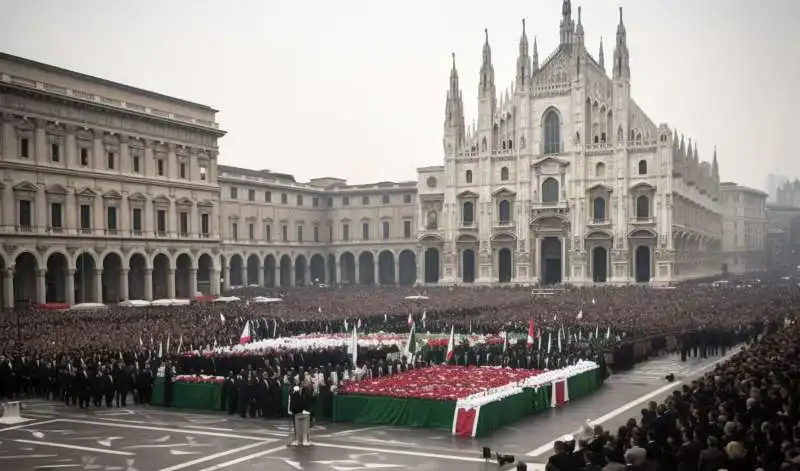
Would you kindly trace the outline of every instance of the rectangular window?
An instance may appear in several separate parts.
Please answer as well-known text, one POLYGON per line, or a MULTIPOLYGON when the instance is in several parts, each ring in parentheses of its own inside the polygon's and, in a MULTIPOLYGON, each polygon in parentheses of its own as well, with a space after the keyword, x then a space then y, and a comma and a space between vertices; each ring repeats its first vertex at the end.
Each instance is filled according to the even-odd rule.
POLYGON ((297 228, 297 241, 299 242, 303 242, 303 227, 302 225, 298 225, 297 228))
POLYGON ((234 223, 236 222, 232 223, 231 230, 232 239, 234 240, 238 240, 238 223, 234 223))
POLYGON ((81 147, 80 150, 80 165, 85 167, 90 165, 89 164, 89 149, 85 147, 81 147))
POLYGON ((134 208, 132 214, 132 229, 135 234, 142 231, 142 208, 134 208))
POLYGON ((60 160, 60 148, 59 144, 55 143, 54 143, 52 144, 51 145, 51 158, 52 162, 59 162, 60 160))
POLYGON ((388 221, 383 221, 382 224, 382 236, 384 240, 388 240, 390 237, 390 222, 388 221))
POLYGON ((314 226, 313 231, 314 242, 320 242, 319 233, 319 226, 314 226))
POLYGON ((283 242, 287 242, 288 240, 288 226, 284 224, 283 226, 282 224, 282 240, 283 242))
POLYGON ((412 221, 408 220, 403 221, 404 238, 409 240, 412 236, 412 221))
POLYGON ((342 240, 345 241, 349 241, 349 225, 347 224, 343 224, 342 231, 342 240))
POLYGON ((118 229, 117 220, 117 208, 113 206, 109 206, 107 209, 107 222, 106 220, 107 229, 114 232, 118 229))
POLYGON ((166 210, 157 210, 157 232, 162 235, 166 233, 166 225, 167 227, 166 220, 167 214, 166 210))
POLYGON ((349 197, 345 196, 342 200, 342 205, 345 206, 349 206, 350 202, 350 201, 349 197))
POLYGON ((238 197, 238 189, 235 187, 231 187, 230 190, 230 198, 233 199, 237 199, 238 197))
POLYGON ((31 202, 28 200, 19 200, 19 226, 25 228, 30 229, 32 224, 32 213, 31 202))
POLYGON ((138 156, 134 155, 132 159, 132 165, 134 174, 135 173, 140 173, 141 169, 140 168, 140 157, 138 156))
POLYGON ((255 190, 251 189, 249 189, 248 192, 248 201, 254 202, 255 200, 255 190))
POLYGON ((179 168, 179 172, 181 180, 182 179, 186 179, 187 177, 187 165, 184 163, 180 163, 179 168))
POLYGON ((312 207, 314 208, 318 208, 319 206, 319 197, 313 197, 312 200, 312 207))
POLYGON ((29 152, 30 148, 29 149, 30 142, 28 138, 21 138, 19 141, 20 146, 19 153, 20 157, 25 158, 29 158, 30 154, 29 152))
POLYGON ((251 223, 248 226, 248 235, 250 240, 254 240, 255 238, 255 225, 251 223))
POLYGON ((189 212, 180 212, 179 217, 179 229, 181 236, 189 236, 189 212))
POLYGON ((115 167, 115 153, 113 152, 108 152, 107 155, 107 166, 109 170, 113 170, 115 167))
POLYGON ((390 202, 390 195, 386 194, 384 195, 382 195, 382 204, 389 204, 390 202))
POLYGON ((334 239, 333 230, 333 226, 331 225, 329 225, 329 241, 333 241, 334 239))
POLYGON ((369 223, 362 223, 362 240, 369 240, 369 223))
POLYGON ((91 205, 85 204, 80 205, 80 230, 90 230, 92 225, 91 222, 91 205))
POLYGON ((363 196, 362 199, 362 205, 364 205, 365 206, 370 204, 370 200, 368 196, 363 196))
POLYGON ((204 166, 200 166, 199 170, 200 174, 200 180, 203 181, 207 181, 207 168, 204 166))
POLYGON ((328 208, 332 208, 334 205, 334 199, 329 197, 328 199, 327 197, 327 206, 328 208))
POLYGON ((61 203, 51 203, 50 210, 50 224, 51 228, 56 229, 62 229, 63 227, 62 208, 61 203))
POLYGON ((158 159, 157 162, 157 175, 160 176, 164 176, 165 173, 164 168, 164 160, 162 159, 158 159))
POLYGON ((286 193, 282 193, 281 196, 281 204, 285 204, 284 205, 288 203, 288 196, 286 193))
POLYGON ((210 233, 210 219, 209 214, 205 213, 201 215, 201 232, 204 236, 208 236, 210 233))
POLYGON ((412 195, 410 194, 404 194, 403 196, 403 200, 404 204, 410 204, 412 201, 412 195))
POLYGON ((265 239, 267 242, 271 242, 271 226, 270 224, 266 224, 265 227, 265 239))
POLYGON ((296 198, 297 206, 303 206, 303 196, 301 195, 297 195, 296 198))
POLYGON ((264 201, 267 203, 271 203, 272 199, 271 191, 265 191, 264 196, 264 201))

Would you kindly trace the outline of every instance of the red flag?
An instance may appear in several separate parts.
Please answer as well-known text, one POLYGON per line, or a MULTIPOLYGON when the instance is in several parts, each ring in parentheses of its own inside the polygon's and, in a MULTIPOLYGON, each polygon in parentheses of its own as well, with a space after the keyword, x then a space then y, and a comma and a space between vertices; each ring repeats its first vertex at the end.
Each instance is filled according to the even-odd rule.
POLYGON ((532 318, 529 322, 529 327, 528 331, 527 342, 528 348, 532 348, 534 344, 535 332, 535 323, 533 319, 532 318))
POLYGON ((446 355, 446 359, 448 362, 454 358, 455 352, 454 326, 451 326, 451 333, 449 339, 446 355))
POLYGON ((250 323, 249 319, 246 323, 244 328, 240 337, 240 344, 244 345, 245 344, 250 342, 252 338, 251 336, 250 323))

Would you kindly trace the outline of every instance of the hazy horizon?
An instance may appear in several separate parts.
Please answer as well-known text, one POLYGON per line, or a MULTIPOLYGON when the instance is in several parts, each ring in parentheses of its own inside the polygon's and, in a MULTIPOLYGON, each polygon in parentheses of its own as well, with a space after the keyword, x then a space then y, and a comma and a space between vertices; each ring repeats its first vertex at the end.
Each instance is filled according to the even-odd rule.
MULTIPOLYGON (((68 3, 46 0, 8 3, 0 20, 0 51, 219 108, 218 121, 228 133, 220 142, 220 163, 292 174, 300 181, 326 176, 345 178, 351 183, 416 180, 416 167, 442 164, 442 126, 452 51, 456 56, 468 125, 476 116, 478 74, 485 27, 489 30, 498 94, 503 93, 513 80, 523 17, 531 46, 536 36, 541 64, 557 46, 561 0, 509 1, 500 9, 486 9, 486 3, 473 0, 391 4, 358 0, 340 3, 239 0, 234 8, 209 0, 139 1, 133 9, 122 3, 88 0, 68 3)), ((588 50, 595 58, 603 36, 607 70, 610 74, 619 6, 623 6, 630 55, 633 98, 656 124, 665 122, 698 143, 701 159, 710 161, 716 144, 722 180, 764 189, 767 173, 780 173, 792 180, 800 173, 800 163, 792 159, 792 112, 800 107, 800 96, 793 86, 800 81, 800 1, 768 0, 764 3, 678 0, 670 2, 598 0, 572 3, 575 20, 580 5, 588 50)))

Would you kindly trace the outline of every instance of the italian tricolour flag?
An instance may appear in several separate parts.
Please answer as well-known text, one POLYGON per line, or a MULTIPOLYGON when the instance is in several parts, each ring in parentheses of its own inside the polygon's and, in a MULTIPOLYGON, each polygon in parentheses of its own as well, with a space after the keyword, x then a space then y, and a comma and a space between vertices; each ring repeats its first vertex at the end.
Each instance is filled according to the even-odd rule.
POLYGON ((567 378, 558 378, 551 383, 551 407, 556 408, 561 407, 569 401, 568 382, 567 378))

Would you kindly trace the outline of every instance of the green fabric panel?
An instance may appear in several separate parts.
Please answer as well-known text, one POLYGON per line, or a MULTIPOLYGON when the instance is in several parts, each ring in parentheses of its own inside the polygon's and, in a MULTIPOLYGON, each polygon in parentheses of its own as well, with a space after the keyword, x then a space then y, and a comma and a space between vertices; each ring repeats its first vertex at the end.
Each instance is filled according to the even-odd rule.
MULTIPOLYGON (((216 384, 208 384, 173 382, 173 390, 172 407, 188 409, 215 410, 221 410, 222 385, 216 384)), ((157 378, 155 382, 153 396, 151 404, 164 406, 164 378, 157 378)))
POLYGON ((522 393, 502 399, 504 400, 489 403, 481 407, 476 430, 476 437, 480 437, 487 436, 504 426, 511 424, 531 414, 534 402, 535 391, 531 389, 524 389, 522 393))
POLYGON ((602 377, 599 369, 596 369, 568 378, 568 386, 569 400, 571 401, 580 399, 589 395, 598 389, 599 389, 602 384, 602 377))
POLYGON ((356 395, 337 395, 334 397, 333 416, 333 422, 351 422, 359 424, 376 425, 392 425, 417 428, 425 428, 451 430, 455 411, 455 401, 439 401, 415 399, 403 399, 378 396, 356 395))

